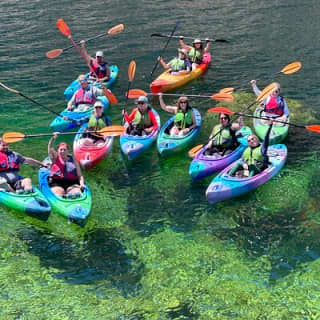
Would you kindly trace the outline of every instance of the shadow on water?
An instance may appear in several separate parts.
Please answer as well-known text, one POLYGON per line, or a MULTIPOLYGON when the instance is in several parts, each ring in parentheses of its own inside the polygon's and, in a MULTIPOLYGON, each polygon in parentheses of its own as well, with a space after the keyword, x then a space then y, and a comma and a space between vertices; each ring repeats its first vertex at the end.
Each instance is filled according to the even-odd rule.
POLYGON ((97 284, 101 280, 107 280, 125 296, 129 295, 135 295, 139 289, 139 283, 141 276, 143 267, 137 260, 135 256, 126 254, 125 248, 113 233, 102 229, 96 229, 85 235, 83 241, 77 243, 42 232, 38 230, 30 228, 19 232, 19 238, 26 242, 29 252, 39 257, 42 266, 48 268, 53 268, 61 270, 55 274, 56 278, 75 284, 97 284))

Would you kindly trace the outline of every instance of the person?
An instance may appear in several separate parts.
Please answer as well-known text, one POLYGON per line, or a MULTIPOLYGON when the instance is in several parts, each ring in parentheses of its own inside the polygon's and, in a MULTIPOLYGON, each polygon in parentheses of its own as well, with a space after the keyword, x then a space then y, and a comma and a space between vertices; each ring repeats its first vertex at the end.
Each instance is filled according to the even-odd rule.
POLYGON ((251 177, 261 172, 268 167, 268 159, 267 152, 269 144, 269 138, 273 123, 269 120, 269 127, 263 142, 261 145, 258 138, 256 135, 249 135, 247 139, 248 143, 248 147, 245 150, 240 161, 229 171, 229 175, 233 176, 235 175, 238 177, 251 177))
POLYGON ((44 166, 42 162, 29 157, 25 157, 18 153, 13 151, 9 150, 8 144, 0 137, 0 177, 2 181, 2 188, 6 190, 11 192, 22 193, 32 193, 33 191, 32 182, 30 178, 24 178, 19 175, 20 164, 26 164, 44 166))
POLYGON ((238 123, 234 122, 230 123, 231 120, 228 114, 219 113, 219 119, 220 123, 214 126, 211 134, 209 138, 209 143, 207 144, 207 148, 204 153, 206 155, 212 155, 217 153, 223 156, 231 152, 236 149, 240 145, 236 137, 236 133, 243 125, 243 121, 241 116, 238 123))
POLYGON ((80 74, 78 78, 78 80, 81 86, 74 94, 68 103, 67 108, 69 111, 73 111, 77 112, 82 111, 86 111, 92 107, 96 101, 98 96, 104 96, 104 91, 103 93, 104 86, 102 82, 101 85, 101 89, 100 89, 95 86, 89 85, 88 80, 85 75, 81 74, 80 74))
MULTIPOLYGON (((276 82, 275 83, 275 89, 271 92, 270 96, 265 99, 262 103, 264 107, 263 114, 262 112, 261 116, 272 117, 276 117, 277 121, 281 121, 285 122, 288 120, 289 114, 289 110, 286 102, 284 98, 285 97, 280 96, 280 84, 276 82)), ((250 82, 252 86, 254 92, 257 97, 261 92, 261 90, 257 87, 256 82, 256 80, 251 80, 250 82)), ((262 119, 261 120, 262 123, 268 123, 268 120, 262 119)), ((283 126, 285 124, 275 122, 276 125, 281 125, 283 126)))
MULTIPOLYGON (((94 110, 91 115, 89 119, 88 124, 86 131, 98 131, 104 128, 105 127, 110 125, 110 118, 103 113, 104 107, 103 103, 99 100, 97 100, 94 105, 94 110)), ((105 142, 105 140, 104 136, 98 133, 90 132, 84 132, 83 137, 82 139, 81 137, 81 144, 88 146, 93 145, 98 145, 105 142)))
POLYGON ((134 109, 129 116, 125 110, 121 111, 125 120, 129 125, 127 129, 127 133, 131 135, 136 135, 140 136, 147 135, 151 134, 151 132, 158 129, 158 123, 154 114, 148 102, 148 98, 144 96, 140 96, 136 101, 138 107, 134 109))
POLYGON ((178 49, 178 53, 179 52, 178 56, 173 59, 168 63, 165 62, 162 57, 158 57, 158 60, 165 69, 170 69, 171 67, 171 74, 176 74, 174 75, 182 74, 186 74, 190 72, 191 70, 191 65, 189 60, 188 59, 188 54, 186 50, 182 49, 178 49))
POLYGON ((192 46, 186 45, 183 40, 184 40, 184 36, 180 36, 179 42, 181 47, 187 51, 189 58, 189 59, 192 64, 192 70, 196 69, 202 62, 203 56, 204 53, 208 53, 210 48, 210 40, 206 38, 206 45, 204 49, 202 40, 198 39, 194 39, 192 46))
POLYGON ((186 135, 190 132, 197 127, 194 112, 193 114, 192 108, 187 97, 183 96, 179 97, 177 102, 177 106, 167 106, 164 101, 162 93, 159 93, 159 100, 161 108, 166 111, 170 113, 174 113, 175 115, 173 125, 169 132, 171 136, 182 136, 186 135))
POLYGON ((48 146, 48 154, 51 161, 51 165, 49 179, 49 185, 53 193, 61 197, 76 197, 81 195, 81 191, 83 190, 85 186, 79 163, 72 156, 68 154, 69 150, 67 143, 63 142, 60 143, 57 148, 57 152, 54 148, 54 143, 60 132, 55 132, 52 137, 49 141, 48 146))
POLYGON ((101 82, 105 82, 109 80, 110 78, 110 69, 107 62, 104 60, 104 56, 103 51, 97 51, 96 54, 96 58, 91 57, 88 52, 85 45, 85 40, 83 40, 79 43, 81 43, 81 48, 84 55, 90 66, 90 77, 94 78, 95 80, 101 82), (98 79, 96 79, 97 75, 98 79))

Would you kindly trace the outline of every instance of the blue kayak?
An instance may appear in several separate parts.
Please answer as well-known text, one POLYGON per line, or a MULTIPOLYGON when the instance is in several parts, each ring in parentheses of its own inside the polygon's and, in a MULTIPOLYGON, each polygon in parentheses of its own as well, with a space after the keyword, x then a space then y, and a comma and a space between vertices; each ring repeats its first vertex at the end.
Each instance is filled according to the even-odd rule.
MULTIPOLYGON (((72 97, 75 92, 80 88, 80 85, 77 79, 76 79, 65 89, 64 94, 66 100, 69 101, 72 97)), ((106 88, 110 88, 115 81, 118 75, 118 67, 115 65, 111 65, 110 67, 109 65, 110 71, 110 77, 109 81, 105 82, 104 85, 106 88)), ((100 84, 95 82, 94 86, 95 85, 100 88, 100 84)), ((86 75, 87 79, 89 77, 89 73, 87 73, 86 75)), ((89 82, 90 84, 90 79, 89 82)))

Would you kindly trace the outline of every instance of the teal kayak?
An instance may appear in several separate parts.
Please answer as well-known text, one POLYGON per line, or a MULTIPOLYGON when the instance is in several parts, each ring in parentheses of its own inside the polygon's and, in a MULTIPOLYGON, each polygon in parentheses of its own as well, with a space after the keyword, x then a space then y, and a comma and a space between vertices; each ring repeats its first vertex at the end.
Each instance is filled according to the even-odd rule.
MULTIPOLYGON (((74 198, 66 198, 55 195, 52 191, 48 183, 49 169, 42 167, 39 171, 39 182, 41 190, 51 205, 54 210, 61 215, 65 217, 71 221, 83 227, 87 221, 89 215, 91 210, 92 203, 92 199, 90 191, 87 185, 86 186, 80 197, 74 198)), ((49 157, 44 161, 50 163, 49 157)))
POLYGON ((157 140, 157 144, 158 152, 162 155, 168 155, 177 152, 181 151, 192 144, 198 135, 200 131, 201 122, 202 122, 200 113, 197 109, 193 108, 193 114, 194 112, 197 127, 184 136, 170 136, 169 131, 173 124, 175 116, 171 117, 164 125, 161 129, 157 140))
MULTIPOLYGON (((274 122, 270 135, 270 140, 269 144, 271 145, 281 143, 286 137, 288 135, 289 125, 285 125, 281 123, 278 123, 274 122)), ((263 140, 266 134, 269 127, 269 125, 264 123, 259 119, 254 118, 253 123, 254 129, 258 137, 262 140, 263 140)), ((263 108, 259 107, 255 109, 254 116, 256 117, 260 117, 263 110, 263 108)), ((285 122, 289 122, 289 118, 288 120, 285 122)))

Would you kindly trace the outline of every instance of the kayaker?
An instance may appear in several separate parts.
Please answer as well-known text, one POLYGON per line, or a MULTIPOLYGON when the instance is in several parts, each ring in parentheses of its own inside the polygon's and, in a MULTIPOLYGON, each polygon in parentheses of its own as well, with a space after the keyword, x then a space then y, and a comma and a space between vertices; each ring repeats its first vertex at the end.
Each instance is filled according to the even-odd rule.
POLYGON ((236 132, 243 126, 243 122, 242 117, 239 118, 239 122, 234 122, 230 125, 230 116, 227 114, 219 113, 219 119, 220 123, 214 127, 210 136, 206 151, 203 153, 206 155, 212 155, 217 153, 223 156, 231 152, 236 149, 240 145, 236 137, 236 132))
POLYGON ((88 80, 85 75, 81 74, 80 76, 79 74, 78 80, 81 86, 74 94, 68 103, 67 108, 70 111, 85 111, 92 107, 96 101, 98 96, 103 96, 104 94, 103 90, 104 86, 102 82, 101 85, 101 89, 96 87, 96 86, 89 85, 88 80))
POLYGON ((182 49, 178 49, 179 55, 178 53, 178 57, 173 58, 169 63, 166 63, 160 55, 158 58, 158 60, 165 69, 170 69, 171 67, 171 74, 177 75, 178 74, 188 74, 191 70, 191 64, 188 58, 188 54, 186 50, 182 49))
POLYGON ((202 62, 203 56, 204 53, 208 53, 210 48, 210 40, 208 39, 205 40, 206 44, 205 48, 203 48, 203 44, 202 40, 198 39, 194 39, 192 46, 186 45, 183 40, 184 40, 184 36, 180 36, 179 42, 181 47, 187 51, 189 58, 189 59, 192 64, 192 70, 193 70, 199 66, 202 62))
POLYGON ((245 150, 240 161, 229 171, 229 175, 233 176, 234 174, 238 177, 251 177, 261 172, 268 167, 268 159, 267 152, 269 144, 269 138, 272 127, 272 119, 269 123, 269 127, 263 142, 264 143, 260 144, 259 139, 256 135, 249 135, 247 139, 248 143, 248 147, 245 150))
POLYGON ((125 110, 122 111, 122 114, 125 120, 129 125, 127 131, 128 134, 141 136, 145 135, 149 135, 150 133, 158 128, 158 124, 155 116, 148 102, 148 98, 144 96, 140 96, 136 101, 137 104, 137 108, 133 109, 129 116, 125 110))
POLYGON ((179 97, 177 102, 177 106, 167 106, 164 101, 162 93, 159 93, 159 100, 161 108, 166 111, 170 113, 174 113, 175 115, 173 126, 169 132, 171 136, 183 136, 187 134, 197 127, 195 117, 193 111, 192 113, 192 108, 187 97, 183 96, 179 97))
MULTIPOLYGON (((103 103, 99 100, 97 100, 94 105, 94 110, 91 115, 89 119, 88 124, 86 131, 98 131, 104 128, 105 127, 110 125, 110 118, 103 113, 104 107, 103 103)), ((81 137, 81 144, 88 146, 91 145, 98 145, 105 142, 105 140, 104 136, 98 133, 88 132, 89 133, 84 132, 83 137, 82 139, 81 137)))
POLYGON ((24 178, 19 175, 20 164, 26 164, 43 166, 44 164, 39 161, 29 157, 25 157, 18 153, 13 151, 9 150, 8 144, 0 137, 0 178, 5 179, 5 183, 2 183, 1 188, 6 189, 7 191, 19 193, 29 193, 33 192, 32 183, 31 178, 24 178))
POLYGON ((48 146, 48 154, 51 161, 51 166, 49 180, 49 185, 53 193, 58 196, 65 197, 73 197, 80 196, 82 191, 85 186, 79 163, 69 153, 69 148, 67 143, 63 142, 59 144, 56 151, 54 148, 54 143, 60 132, 56 132, 49 141, 48 146))
MULTIPOLYGON (((283 96, 280 96, 280 84, 276 82, 275 83, 275 89, 271 92, 270 96, 265 99, 262 103, 264 107, 263 114, 262 112, 261 116, 271 117, 275 117, 280 121, 286 122, 288 120, 289 114, 289 110, 286 102, 283 96)), ((251 84, 254 92, 257 97, 261 92, 261 90, 257 87, 256 82, 256 80, 251 80, 251 84)), ((261 119, 262 124, 263 123, 268 123, 268 120, 261 119)), ((283 126, 285 124, 279 123, 275 123, 275 125, 283 126)))
POLYGON ((107 62, 104 60, 104 56, 103 51, 97 51, 95 55, 97 57, 95 58, 91 57, 88 52, 85 45, 85 40, 83 40, 79 43, 81 43, 81 48, 84 55, 89 63, 90 67, 90 77, 94 78, 95 80, 99 80, 99 82, 105 82, 109 80, 110 78, 110 69, 107 62), (98 78, 99 79, 95 79, 97 74, 98 78))

